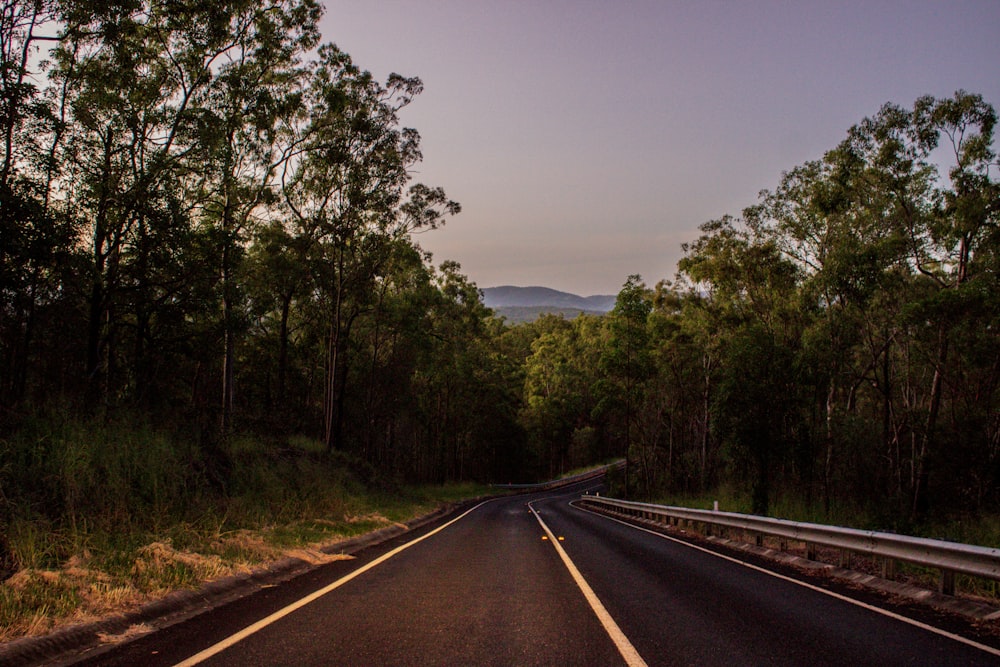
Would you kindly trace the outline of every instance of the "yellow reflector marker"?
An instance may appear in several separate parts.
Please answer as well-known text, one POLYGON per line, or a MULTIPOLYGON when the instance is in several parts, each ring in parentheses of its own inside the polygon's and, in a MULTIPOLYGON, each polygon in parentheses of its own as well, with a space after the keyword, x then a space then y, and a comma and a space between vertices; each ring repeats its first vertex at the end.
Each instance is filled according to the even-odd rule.
POLYGON ((555 536, 536 510, 529 504, 537 520, 548 536, 553 537, 553 545, 564 564, 604 628, 618 649, 621 655, 629 667, 647 667, 646 663, 608 612, 561 545, 555 540, 555 536))

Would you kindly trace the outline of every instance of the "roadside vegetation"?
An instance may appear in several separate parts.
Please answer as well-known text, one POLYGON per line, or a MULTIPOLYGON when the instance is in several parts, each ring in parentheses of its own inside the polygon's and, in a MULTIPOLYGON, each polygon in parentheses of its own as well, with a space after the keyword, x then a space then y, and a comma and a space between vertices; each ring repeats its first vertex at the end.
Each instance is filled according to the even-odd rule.
POLYGON ((419 78, 393 75, 381 83, 317 32, 321 6, 312 0, 202 2, 183 0, 122 2, 8 2, 0 16, 0 601, 3 636, 46 628, 49 616, 78 617, 273 559, 282 553, 409 518, 452 496, 479 495, 481 484, 548 480, 599 461, 627 458, 627 470, 613 480, 616 494, 645 499, 719 499, 725 508, 1000 545, 1000 231, 994 108, 973 92, 883 106, 820 158, 788 170, 740 214, 706 222, 688 245, 675 277, 649 286, 637 274, 626 278, 612 313, 510 323, 494 316, 456 262, 436 262, 417 242, 461 211, 439 186, 411 182, 421 157, 419 133, 401 125, 400 114, 423 90, 419 78))
POLYGON ((203 477, 198 465, 171 455, 171 444, 166 437, 132 428, 51 428, 57 419, 45 419, 46 434, 22 433, 23 442, 46 443, 46 461, 55 461, 55 469, 46 470, 41 459, 30 480, 33 494, 39 507, 45 507, 46 496, 65 499, 61 517, 23 510, 5 524, 4 542, 10 557, 0 591, 0 641, 46 632, 67 624, 93 620, 136 607, 171 592, 254 569, 290 556, 318 564, 338 557, 319 552, 319 547, 426 515, 445 504, 486 494, 489 488, 473 484, 404 486, 386 481, 364 463, 346 456, 326 457, 321 444, 302 439, 279 450, 247 438, 234 438, 228 452, 232 462, 224 493, 203 477))

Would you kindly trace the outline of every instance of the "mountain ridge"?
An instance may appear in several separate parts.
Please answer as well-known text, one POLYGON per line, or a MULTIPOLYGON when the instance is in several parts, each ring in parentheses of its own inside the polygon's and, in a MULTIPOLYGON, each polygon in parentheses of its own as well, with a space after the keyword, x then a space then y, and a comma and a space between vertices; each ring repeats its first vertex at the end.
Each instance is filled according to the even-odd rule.
POLYGON ((584 312, 605 313, 613 309, 617 295, 600 295, 582 296, 541 286, 522 287, 510 285, 482 288, 484 304, 492 309, 510 308, 539 308, 550 307, 560 310, 575 309, 584 312))

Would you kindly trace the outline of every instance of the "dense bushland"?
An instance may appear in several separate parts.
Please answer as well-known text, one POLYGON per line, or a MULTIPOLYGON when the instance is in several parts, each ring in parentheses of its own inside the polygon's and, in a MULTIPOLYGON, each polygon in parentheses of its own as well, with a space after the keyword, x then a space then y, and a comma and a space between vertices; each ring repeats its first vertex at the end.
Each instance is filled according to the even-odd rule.
POLYGON ((419 79, 393 75, 381 84, 316 31, 321 8, 312 0, 197 2, 58 2, 14 0, 0 14, 0 505, 0 572, 59 564, 117 531, 156 540, 183 525, 213 525, 218 533, 305 521, 342 520, 353 511, 343 499, 398 491, 404 483, 535 480, 614 456, 628 456, 621 493, 654 497, 732 492, 758 513, 793 506, 894 529, 937 518, 1000 510, 998 207, 993 107, 974 94, 918 99, 911 110, 888 104, 820 159, 792 169, 739 216, 707 222, 686 249, 675 280, 650 287, 631 275, 607 316, 554 317, 508 327, 483 306, 478 289, 452 261, 436 265, 415 239, 460 211, 441 188, 410 182, 421 152, 419 134, 400 125, 399 112, 422 91, 419 79))
POLYGON ((628 280, 607 323, 542 321, 527 366, 528 432, 554 443, 584 442, 597 434, 630 459, 634 490, 649 497, 699 495, 721 487, 747 496, 749 510, 765 513, 775 507, 798 506, 812 516, 838 517, 875 527, 916 530, 927 521, 975 517, 1000 510, 1000 188, 994 144, 995 110, 979 96, 960 91, 948 99, 920 98, 910 110, 890 104, 849 130, 846 140, 820 158, 784 173, 778 187, 742 213, 703 224, 701 237, 686 245, 676 280, 647 289, 636 275, 628 280), (554 413, 559 432, 543 420, 554 413))
POLYGON ((0 11, 0 467, 0 574, 61 563, 114 533, 158 539, 178 526, 210 524, 221 530, 264 528, 309 519, 341 522, 349 511, 341 496, 391 499, 403 484, 516 477, 520 466, 517 375, 491 349, 495 327, 474 286, 453 262, 434 265, 412 234, 434 229, 461 209, 441 188, 410 182, 421 156, 419 133, 400 124, 399 113, 423 88, 419 79, 394 75, 381 84, 332 44, 322 44, 316 25, 322 9, 314 0, 195 2, 67 2, 13 0, 0 11))

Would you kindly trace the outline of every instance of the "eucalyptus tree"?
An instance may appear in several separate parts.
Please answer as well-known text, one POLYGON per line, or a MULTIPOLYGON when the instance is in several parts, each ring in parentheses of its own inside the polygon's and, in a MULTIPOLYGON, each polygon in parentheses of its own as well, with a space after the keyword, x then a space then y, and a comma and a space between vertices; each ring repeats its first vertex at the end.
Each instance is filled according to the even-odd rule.
POLYGON ((311 360, 323 353, 312 344, 316 329, 320 327, 320 319, 312 302, 313 291, 312 274, 308 262, 312 240, 288 228, 284 219, 277 218, 254 230, 247 252, 241 285, 246 295, 250 337, 239 358, 246 361, 236 371, 239 385, 243 387, 238 404, 245 405, 245 413, 257 412, 264 422, 257 427, 277 434, 302 431, 310 421, 310 391, 315 363, 311 360))
POLYGON ((675 425, 672 419, 668 460, 668 478, 672 484, 679 484, 686 490, 705 490, 714 481, 717 461, 717 439, 713 436, 711 407, 719 369, 722 346, 728 324, 719 301, 709 298, 700 288, 711 288, 711 283, 692 284, 686 275, 678 274, 679 280, 668 290, 665 285, 657 287, 651 321, 653 340, 653 358, 662 383, 667 375, 671 379, 681 422, 677 424, 680 468, 676 473, 672 467, 675 425))
POLYGON ((414 374, 412 387, 418 408, 410 433, 410 448, 425 480, 441 481, 471 478, 488 481, 496 471, 505 467, 505 447, 516 446, 515 391, 505 380, 503 361, 491 348, 490 312, 483 304, 477 286, 460 272, 460 267, 455 261, 444 261, 434 273, 431 281, 435 289, 425 323, 425 338, 414 374))
POLYGON ((194 287, 181 274, 202 264, 198 249, 192 183, 205 155, 205 98, 219 69, 245 45, 247 3, 153 2, 66 5, 60 18, 66 27, 53 54, 51 77, 54 89, 60 90, 58 114, 68 126, 56 158, 67 166, 56 189, 62 206, 89 242, 89 280, 86 370, 91 386, 89 403, 93 406, 145 383, 141 371, 128 373, 129 358, 141 366, 149 352, 153 304, 177 303, 176 291, 194 287), (130 356, 124 345, 126 337, 131 338, 135 349, 130 356))
POLYGON ((46 318, 45 313, 62 298, 58 285, 60 268, 72 245, 72 232, 49 212, 46 180, 53 167, 48 155, 46 140, 55 130, 57 122, 44 95, 43 80, 45 63, 43 50, 57 38, 56 4, 45 0, 7 0, 0 4, 0 379, 0 406, 9 406, 22 398, 27 391, 29 372, 33 363, 50 355, 39 354, 36 343, 46 318))
POLYGON ((821 465, 824 501, 829 512, 837 470, 844 466, 838 451, 846 437, 841 426, 849 420, 858 403, 857 396, 870 383, 881 392, 883 409, 882 450, 888 452, 890 448, 891 376, 887 367, 898 331, 893 323, 891 303, 881 296, 889 290, 898 294, 900 274, 905 258, 905 237, 883 221, 888 201, 883 197, 858 197, 859 163, 850 152, 839 149, 828 152, 821 161, 810 162, 785 173, 776 191, 762 193, 761 202, 745 211, 747 223, 758 237, 768 239, 798 270, 803 278, 799 299, 805 328, 802 340, 802 364, 813 372, 809 381, 823 421, 814 430, 822 434, 823 458, 821 465))
POLYGON ((410 168, 421 159, 418 134, 412 129, 400 128, 398 114, 423 88, 419 79, 392 74, 384 86, 375 81, 371 74, 358 68, 347 54, 331 44, 320 47, 304 100, 310 120, 290 140, 292 158, 283 176, 284 201, 301 233, 311 240, 310 257, 316 283, 324 299, 327 312, 326 357, 323 440, 329 451, 338 446, 342 435, 348 348, 352 327, 361 313, 370 308, 374 281, 382 271, 393 243, 416 230, 435 228, 445 216, 459 212, 460 206, 446 197, 443 190, 418 184, 406 191, 410 168))
POLYGON ((655 285, 652 295, 652 308, 649 318, 650 358, 654 371, 649 381, 638 424, 643 430, 643 440, 656 446, 644 449, 643 471, 647 478, 647 487, 689 491, 704 489, 709 475, 709 447, 708 408, 711 392, 711 367, 706 368, 705 360, 712 358, 710 351, 695 343, 697 333, 702 327, 692 326, 698 317, 693 309, 700 298, 680 284, 664 280, 655 285))
POLYGON ((540 332, 531 344, 531 353, 524 363, 525 376, 522 421, 532 439, 532 444, 543 467, 542 474, 551 478, 567 470, 569 448, 575 428, 581 426, 580 415, 587 415, 588 408, 584 401, 584 388, 593 380, 587 377, 582 366, 583 349, 573 322, 560 318, 549 320, 549 329, 540 332))
POLYGON ((884 223, 905 239, 905 264, 914 274, 914 295, 906 309, 909 344, 930 362, 930 377, 919 403, 914 403, 913 418, 923 421, 912 425, 915 441, 910 465, 911 513, 917 517, 926 510, 929 467, 936 442, 940 442, 939 421, 948 376, 958 373, 965 360, 954 360, 949 352, 962 329, 957 325, 967 318, 966 305, 978 298, 981 282, 993 280, 990 272, 980 270, 976 259, 980 253, 988 254, 996 238, 998 185, 992 172, 997 162, 993 147, 996 112, 979 96, 960 91, 950 99, 919 98, 911 110, 888 104, 875 116, 854 127, 839 149, 857 165, 856 196, 860 201, 886 202, 880 214, 884 223), (940 173, 941 166, 947 166, 947 176, 940 173))
POLYGON ((15 175, 35 160, 30 151, 34 138, 27 130, 34 120, 47 115, 38 85, 39 68, 32 65, 39 60, 41 45, 55 38, 56 4, 46 0, 5 0, 0 6, 0 97, 0 132, 2 136, 0 143, 0 184, 7 199, 11 194, 11 182, 15 175))
POLYGON ((775 456, 787 434, 778 425, 790 426, 796 419, 786 394, 771 393, 787 387, 793 356, 778 356, 797 350, 802 324, 797 307, 797 293, 800 274, 794 264, 784 257, 773 240, 761 236, 751 227, 729 216, 702 225, 702 237, 684 247, 686 253, 679 263, 679 269, 694 288, 706 292, 699 300, 702 326, 699 335, 719 369, 707 375, 706 421, 711 414, 712 432, 731 449, 730 459, 741 469, 734 472, 736 479, 750 480, 756 509, 766 508, 775 456), (762 403, 753 412, 746 412, 749 405, 744 399, 751 396, 762 403), (740 381, 746 381, 746 395, 741 395, 738 389, 740 381), (766 392, 755 393, 749 385, 768 388, 766 392))
POLYGON ((211 83, 199 94, 195 118, 200 146, 199 168, 191 176, 199 209, 199 224, 207 229, 218 248, 214 255, 217 268, 222 311, 221 316, 222 342, 220 426, 223 434, 229 431, 233 406, 235 350, 242 312, 238 274, 247 235, 252 234, 255 223, 272 203, 276 172, 289 156, 284 154, 279 136, 301 112, 303 79, 307 71, 301 60, 318 41, 317 21, 321 10, 315 0, 287 0, 262 6, 252 1, 235 5, 229 26, 234 38, 224 61, 214 71, 211 83))
POLYGON ((358 321, 353 339, 351 372, 361 390, 353 393, 351 420, 356 431, 356 450, 367 461, 379 469, 399 473, 405 472, 410 452, 401 451, 396 434, 401 431, 399 415, 414 411, 417 398, 412 390, 414 375, 421 370, 420 361, 433 341, 430 335, 429 314, 437 300, 437 290, 432 280, 433 269, 428 265, 425 255, 406 237, 386 247, 389 255, 372 285, 371 307, 358 321))
POLYGON ((601 368, 607 374, 599 406, 609 417, 616 412, 615 406, 623 411, 620 416, 622 448, 625 458, 625 494, 629 494, 631 453, 633 448, 633 439, 635 408, 642 385, 649 377, 652 371, 649 353, 648 319, 652 308, 652 297, 639 275, 635 274, 629 276, 617 296, 615 305, 609 316, 609 340, 601 356, 601 368))

